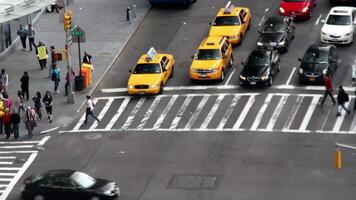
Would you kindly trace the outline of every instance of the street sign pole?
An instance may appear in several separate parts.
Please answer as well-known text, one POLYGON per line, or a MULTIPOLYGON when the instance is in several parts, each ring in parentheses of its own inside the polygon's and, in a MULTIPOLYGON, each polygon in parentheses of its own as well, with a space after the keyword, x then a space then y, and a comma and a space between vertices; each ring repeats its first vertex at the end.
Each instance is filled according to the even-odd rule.
POLYGON ((77 36, 78 42, 78 50, 79 64, 79 74, 81 77, 81 51, 80 40, 80 36, 79 35, 77 36))
MULTIPOLYGON (((66 42, 65 47, 67 51, 68 55, 67 64, 67 72, 69 76, 67 77, 69 78, 68 83, 68 90, 67 103, 71 103, 74 104, 75 102, 75 95, 73 89, 73 84, 72 69, 71 57, 70 46, 70 30, 66 30, 65 32, 66 42)), ((64 0, 64 11, 66 12, 68 9, 67 0, 64 0)))

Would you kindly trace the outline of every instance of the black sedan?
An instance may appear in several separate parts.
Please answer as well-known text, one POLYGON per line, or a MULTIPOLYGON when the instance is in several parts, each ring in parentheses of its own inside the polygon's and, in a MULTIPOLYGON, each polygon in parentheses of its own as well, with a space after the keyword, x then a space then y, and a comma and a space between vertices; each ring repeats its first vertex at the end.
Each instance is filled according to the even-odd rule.
POLYGON ((261 48, 270 47, 272 47, 279 50, 286 51, 288 46, 290 42, 294 37, 295 28, 295 24, 292 17, 268 17, 266 21, 264 23, 261 30, 259 31, 260 35, 258 40, 257 42, 257 46, 261 48))
POLYGON ((279 55, 278 51, 274 50, 266 49, 259 49, 252 51, 248 58, 246 63, 242 63, 244 67, 241 71, 240 76, 240 85, 263 85, 272 86, 274 76, 275 76, 280 69, 280 62, 279 55))
POLYGON ((301 62, 298 72, 299 76, 299 82, 302 83, 319 83, 317 84, 323 83, 323 79, 325 74, 330 73, 328 74, 333 75, 337 67, 338 55, 335 46, 331 45, 313 44, 307 50, 302 59, 301 58, 297 59, 301 62))
POLYGON ((24 181, 24 187, 21 196, 23 199, 40 200, 48 199, 51 200, 107 200, 116 199, 120 195, 120 191, 115 182, 108 181, 103 179, 94 178, 82 172, 73 170, 50 170, 50 171, 40 174, 27 177, 24 181))

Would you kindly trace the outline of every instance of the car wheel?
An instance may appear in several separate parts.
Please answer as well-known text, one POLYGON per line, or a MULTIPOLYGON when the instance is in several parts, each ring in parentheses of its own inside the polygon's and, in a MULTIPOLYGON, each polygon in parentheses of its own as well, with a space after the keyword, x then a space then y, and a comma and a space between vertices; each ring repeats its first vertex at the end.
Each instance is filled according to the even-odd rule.
POLYGON ((269 75, 269 79, 267 84, 268 86, 272 86, 273 84, 273 76, 271 75, 269 75))
POLYGON ((39 194, 38 194, 34 196, 33 200, 45 200, 45 197, 43 195, 39 194))
POLYGON ((171 74, 170 74, 169 78, 173 78, 174 70, 174 66, 172 66, 171 74))
POLYGON ((163 83, 161 83, 160 86, 159 90, 159 94, 162 94, 163 92, 163 83))

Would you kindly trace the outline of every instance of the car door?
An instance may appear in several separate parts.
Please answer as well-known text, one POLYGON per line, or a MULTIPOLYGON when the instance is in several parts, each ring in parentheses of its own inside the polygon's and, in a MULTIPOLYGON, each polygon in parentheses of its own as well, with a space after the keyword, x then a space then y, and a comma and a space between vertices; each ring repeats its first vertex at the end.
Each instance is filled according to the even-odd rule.
POLYGON ((228 47, 226 42, 224 42, 221 48, 221 52, 223 60, 223 65, 224 69, 226 68, 229 62, 228 47))
POLYGON ((167 70, 167 66, 168 58, 165 56, 163 56, 160 63, 162 72, 163 74, 163 82, 166 83, 168 79, 169 75, 169 71, 167 70))
POLYGON ((60 199, 72 200, 83 199, 81 194, 83 193, 79 192, 77 186, 73 183, 71 179, 64 177, 60 177, 62 178, 57 178, 55 181, 55 185, 57 193, 57 197, 60 197, 60 199))

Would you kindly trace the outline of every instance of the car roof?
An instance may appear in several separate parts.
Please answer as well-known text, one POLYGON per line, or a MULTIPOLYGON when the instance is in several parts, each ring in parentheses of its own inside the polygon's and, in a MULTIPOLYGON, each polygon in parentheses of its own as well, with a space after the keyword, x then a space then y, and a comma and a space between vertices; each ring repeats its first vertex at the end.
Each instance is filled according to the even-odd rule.
POLYGON ((234 7, 231 13, 227 13, 225 12, 225 8, 221 8, 218 13, 217 16, 238 16, 239 12, 240 14, 241 9, 246 9, 244 10, 248 9, 244 7, 234 7))
POLYGON ((161 60, 163 56, 168 55, 166 54, 160 54, 158 52, 156 56, 154 56, 153 60, 145 59, 147 58, 147 54, 143 54, 140 58, 138 62, 138 64, 149 64, 147 63, 151 64, 154 63, 152 64, 156 64, 160 63, 161 60))
POLYGON ((338 15, 351 15, 352 11, 356 10, 355 9, 354 7, 342 6, 336 6, 338 7, 334 7, 330 10, 329 14, 338 15))
POLYGON ((66 169, 63 169, 59 170, 52 170, 48 171, 43 174, 44 176, 44 178, 53 177, 69 177, 75 172, 77 171, 74 170, 66 169))
POLYGON ((201 43, 199 47, 199 49, 216 49, 220 48, 220 46, 222 42, 224 39, 224 37, 214 36, 208 36, 210 37, 206 37, 201 43))
POLYGON ((263 49, 257 49, 253 50, 250 54, 250 56, 255 56, 256 58, 256 56, 260 57, 262 55, 268 55, 266 56, 270 55, 271 50, 263 49))
POLYGON ((273 16, 269 17, 266 19, 265 24, 283 24, 284 22, 284 18, 282 17, 273 16))

